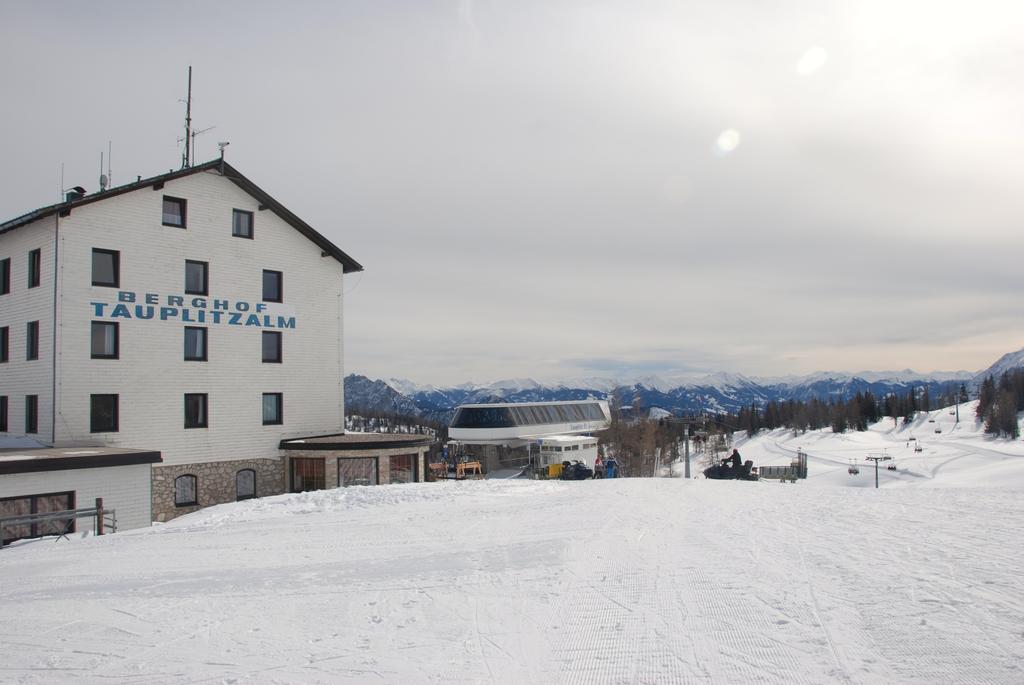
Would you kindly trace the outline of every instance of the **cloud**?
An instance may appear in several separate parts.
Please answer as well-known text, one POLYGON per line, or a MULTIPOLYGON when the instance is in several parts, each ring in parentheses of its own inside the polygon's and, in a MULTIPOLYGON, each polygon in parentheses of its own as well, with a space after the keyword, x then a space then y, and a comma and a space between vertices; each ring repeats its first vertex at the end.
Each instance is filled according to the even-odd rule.
POLYGON ((217 137, 199 141, 199 159, 216 156, 216 140, 230 140, 229 160, 368 268, 346 283, 346 358, 351 369, 439 384, 473 378, 565 376, 566 367, 585 373, 731 371, 775 376, 827 368, 903 368, 927 359, 932 368, 981 368, 1020 341, 1012 300, 1022 290, 1019 161, 1024 155, 1024 94, 1018 86, 1023 9, 1017 3, 979 1, 968 13, 952 3, 868 1, 850 7, 800 1, 783 9, 746 2, 522 3, 495 1, 444 4, 313 3, 298 11, 280 3, 223 3, 170 8, 125 2, 117 23, 92 7, 15 4, 1 10, 10 35, 0 50, 7 98, 32 105, 4 108, 0 123, 8 132, 0 213, 5 219, 54 200, 61 161, 68 180, 94 186, 99 153, 112 139, 115 184, 177 166, 186 68, 195 66, 195 124, 217 127, 217 137), (182 33, 174 13, 202 9, 209 13, 182 33))

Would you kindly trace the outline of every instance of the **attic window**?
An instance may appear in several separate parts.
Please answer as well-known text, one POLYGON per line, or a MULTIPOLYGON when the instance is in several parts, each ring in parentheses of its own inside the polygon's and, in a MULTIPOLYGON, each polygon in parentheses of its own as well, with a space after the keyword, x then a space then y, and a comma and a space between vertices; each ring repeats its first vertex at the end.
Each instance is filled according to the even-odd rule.
POLYGON ((253 239, 253 212, 238 209, 234 209, 232 223, 232 236, 253 239))
POLYGON ((187 204, 185 199, 177 198, 164 195, 163 199, 162 220, 162 224, 167 226, 186 228, 186 208, 187 204))

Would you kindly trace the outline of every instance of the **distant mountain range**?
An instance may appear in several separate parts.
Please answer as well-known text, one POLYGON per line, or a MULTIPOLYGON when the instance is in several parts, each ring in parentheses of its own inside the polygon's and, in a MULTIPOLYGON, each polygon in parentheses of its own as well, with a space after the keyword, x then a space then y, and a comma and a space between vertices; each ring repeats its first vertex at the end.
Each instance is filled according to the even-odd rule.
POLYGON ((1024 349, 1008 353, 1004 355, 986 370, 979 373, 972 379, 971 385, 975 390, 986 377, 991 376, 998 381, 999 377, 1004 373, 1013 369, 1024 367, 1024 349))
POLYGON ((423 386, 401 379, 375 380, 354 374, 345 378, 346 413, 356 413, 360 411, 387 412, 421 417, 447 423, 457 405, 476 403, 560 401, 594 398, 609 399, 618 407, 630 406, 642 412, 657 409, 677 415, 705 412, 735 412, 752 404, 761 406, 771 401, 849 399, 859 392, 872 392, 876 397, 926 388, 935 399, 964 382, 973 391, 985 376, 1000 375, 1006 370, 1024 366, 1023 349, 1004 356, 985 371, 921 374, 908 370, 896 372, 818 373, 802 377, 756 378, 721 373, 694 379, 647 377, 630 380, 595 378, 543 383, 530 379, 510 379, 483 385, 468 383, 450 387, 423 386))

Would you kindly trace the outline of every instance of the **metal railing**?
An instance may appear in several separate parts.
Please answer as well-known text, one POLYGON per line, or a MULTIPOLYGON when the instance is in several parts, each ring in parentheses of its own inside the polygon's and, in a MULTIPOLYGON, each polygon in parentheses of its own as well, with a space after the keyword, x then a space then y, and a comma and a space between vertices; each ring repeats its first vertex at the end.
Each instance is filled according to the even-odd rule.
POLYGON ((766 479, 796 480, 799 476, 798 467, 790 466, 760 466, 758 469, 759 478, 766 479))
MULTIPOLYGON (((43 513, 13 516, 0 518, 0 548, 4 547, 4 537, 3 533, 5 528, 23 525, 34 526, 41 523, 64 522, 65 524, 62 530, 52 533, 60 538, 68 535, 72 520, 87 518, 95 518, 94 531, 95 535, 102 535, 108 532, 116 532, 117 528, 116 509, 103 509, 103 498, 96 498, 94 507, 43 513)), ((42 537, 40 534, 26 537, 42 537)))
POLYGON ((807 478, 807 453, 802 449, 798 449, 796 457, 791 462, 790 466, 762 466, 758 468, 758 474, 760 478, 765 479, 795 480, 807 478))

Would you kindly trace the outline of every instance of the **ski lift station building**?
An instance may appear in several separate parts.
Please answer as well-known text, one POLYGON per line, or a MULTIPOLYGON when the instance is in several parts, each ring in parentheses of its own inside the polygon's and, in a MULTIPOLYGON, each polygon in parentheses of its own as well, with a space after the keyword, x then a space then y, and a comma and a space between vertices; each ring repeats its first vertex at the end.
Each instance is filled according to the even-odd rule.
POLYGON ((589 435, 609 427, 611 418, 608 402, 604 400, 590 400, 522 403, 467 404, 458 407, 449 426, 449 437, 463 453, 482 461, 487 472, 504 469, 521 467, 533 461, 539 465, 576 459, 592 462, 597 453, 597 440, 589 435))

